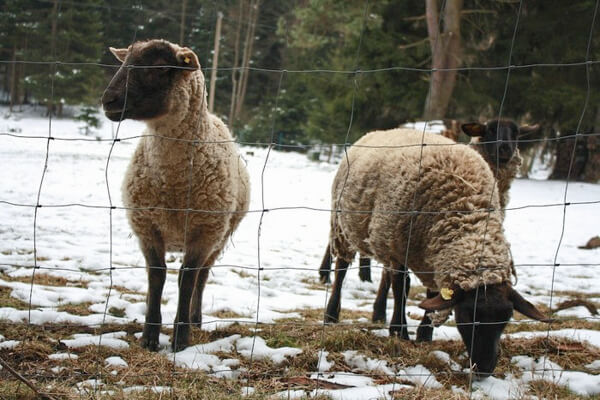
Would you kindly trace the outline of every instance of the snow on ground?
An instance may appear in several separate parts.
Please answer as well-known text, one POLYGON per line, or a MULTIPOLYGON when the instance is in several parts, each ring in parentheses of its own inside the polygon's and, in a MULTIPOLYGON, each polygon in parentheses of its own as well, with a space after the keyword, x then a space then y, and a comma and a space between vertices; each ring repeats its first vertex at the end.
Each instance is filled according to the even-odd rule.
MULTIPOLYGON (((34 264, 40 268, 36 272, 66 279, 75 283, 68 287, 35 285, 0 279, 0 286, 10 288, 12 297, 31 304, 32 310, 16 310, 10 307, 0 307, 0 319, 14 322, 31 320, 32 324, 65 323, 93 325, 144 320, 145 297, 129 291, 145 293, 147 289, 143 257, 127 223, 121 201, 120 186, 125 168, 143 130, 142 124, 125 120, 120 126, 106 121, 96 136, 107 140, 118 134, 119 141, 102 141, 78 134, 79 121, 53 119, 51 127, 52 140, 48 140, 49 122, 34 112, 6 116, 6 109, 0 109, 0 220, 0 271, 11 278, 32 276, 34 264), (66 304, 89 304, 90 315, 78 316, 58 309, 66 304), (122 309, 122 316, 105 315, 105 309, 122 309), (85 282, 85 288, 78 287, 77 282, 85 282), (4 133, 29 137, 12 137, 4 133), (34 242, 37 257, 34 261, 34 242)), ((326 302, 327 291, 316 286, 317 270, 327 243, 330 185, 336 169, 335 165, 311 162, 306 155, 245 147, 241 151, 251 175, 252 188, 251 211, 245 218, 217 265, 212 270, 204 295, 204 329, 215 329, 233 321, 218 317, 220 312, 234 312, 236 321, 270 323, 281 317, 299 316, 291 311, 304 308, 322 308, 326 302)), ((514 182, 505 226, 519 274, 517 289, 534 303, 553 306, 569 297, 567 292, 576 291, 592 301, 600 302, 600 274, 596 273, 600 260, 600 250, 577 249, 600 231, 600 185, 522 179, 514 182)), ((341 309, 351 309, 370 312, 381 269, 375 266, 373 283, 360 282, 353 271, 347 275, 341 309)), ((478 391, 497 398, 512 396, 522 380, 498 382, 493 378, 474 385, 478 391)), ((173 322, 177 304, 177 275, 169 273, 163 294, 162 321, 173 322)), ((127 344, 117 334, 102 336, 80 335, 62 340, 71 348, 88 343, 117 346, 127 344)), ((191 358, 179 353, 175 357, 176 362, 200 369, 202 354, 208 356, 212 351, 207 344, 189 347, 191 358)), ((567 375, 560 382, 578 393, 590 393, 590 383, 598 380, 593 375, 567 375)), ((255 351, 277 360, 296 353, 272 351, 258 337, 253 340, 255 351)), ((456 328, 445 326, 435 330, 435 340, 458 339, 456 328)), ((597 331, 577 331, 563 334, 589 341, 598 346, 597 331)), ((335 398, 362 398, 349 389, 327 392, 335 398)), ((586 309, 565 310, 560 314, 586 318, 590 316, 586 309)), ((365 383, 364 387, 376 397, 385 392, 384 388, 365 383)), ((242 353, 251 349, 242 338, 235 338, 237 349, 242 353)), ((176 255, 168 259, 168 267, 177 270, 181 259, 176 255)), ((408 311, 420 314, 419 309, 412 305, 408 311)), ((160 345, 167 346, 169 338, 163 337, 160 345)), ((415 327, 419 321, 408 319, 415 327)), ((537 334, 519 333, 529 337, 537 334)), ((422 372, 422 366, 412 366, 422 372)))

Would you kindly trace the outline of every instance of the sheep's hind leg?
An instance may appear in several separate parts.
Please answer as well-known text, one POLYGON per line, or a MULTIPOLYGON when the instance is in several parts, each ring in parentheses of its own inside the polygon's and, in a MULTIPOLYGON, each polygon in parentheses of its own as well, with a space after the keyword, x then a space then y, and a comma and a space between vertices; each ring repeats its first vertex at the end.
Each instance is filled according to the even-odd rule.
POLYGON ((371 259, 367 257, 360 257, 359 262, 359 277, 361 281, 363 281, 372 282, 371 275, 371 259))
POLYGON ((157 351, 159 344, 159 337, 161 325, 161 297, 166 277, 165 251, 163 241, 157 233, 153 244, 147 243, 142 243, 142 251, 146 260, 148 279, 147 309, 143 333, 140 342, 141 346, 152 351, 157 351))
POLYGON ((344 278, 346 274, 349 262, 345 261, 338 257, 336 261, 335 279, 332 287, 332 291, 331 296, 329 300, 324 318, 325 322, 333 323, 337 323, 339 320, 341 296, 341 290, 344 278))
POLYGON ((391 272, 384 268, 382 272, 380 284, 375 301, 373 307, 372 322, 385 322, 386 320, 387 297, 391 284, 391 272))
POLYGON ((394 297, 394 310, 389 329, 390 336, 398 336, 405 340, 409 340, 405 309, 407 297, 410 287, 410 278, 407 269, 404 265, 400 265, 388 272, 391 278, 391 284, 394 297))
MULTIPOLYGON (((173 351, 178 351, 183 349, 188 346, 189 342, 191 320, 190 319, 190 308, 192 295, 196 284, 196 280, 199 270, 205 268, 198 268, 205 265, 206 257, 201 251, 188 250, 184 257, 183 264, 179 273, 179 294, 177 315, 175 319, 172 346, 173 351)), ((206 274, 209 272, 207 268, 206 274)))
MULTIPOLYGON (((429 316, 430 312, 425 312, 422 320, 418 328, 417 327, 416 341, 421 342, 432 342, 433 328, 432 321, 429 316)), ((429 300, 429 298, 437 297, 438 293, 427 288, 426 296, 429 300)))
POLYGON ((332 259, 331 250, 330 245, 328 245, 322 260, 319 270, 320 281, 325 284, 330 282, 330 275, 332 259))

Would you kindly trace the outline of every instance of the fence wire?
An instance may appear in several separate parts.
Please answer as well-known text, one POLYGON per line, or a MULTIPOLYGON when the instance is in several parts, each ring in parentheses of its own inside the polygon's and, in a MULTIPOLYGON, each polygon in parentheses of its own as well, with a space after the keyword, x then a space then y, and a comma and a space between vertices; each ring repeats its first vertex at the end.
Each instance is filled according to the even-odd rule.
MULTIPOLYGON (((588 106, 591 91, 590 69, 600 61, 591 59, 591 45, 600 1, 596 1, 592 18, 585 61, 568 63, 538 63, 518 65, 513 64, 512 51, 517 40, 522 0, 515 20, 512 41, 506 65, 485 67, 472 66, 448 69, 417 68, 401 66, 373 69, 361 69, 359 58, 370 0, 365 0, 361 33, 352 70, 317 69, 295 70, 254 67, 219 67, 218 72, 233 71, 265 72, 279 75, 275 104, 277 110, 286 76, 290 74, 345 74, 352 78, 351 110, 344 143, 328 143, 343 149, 343 156, 340 162, 349 165, 348 149, 355 145, 348 142, 356 114, 355 101, 361 75, 396 71, 430 73, 437 71, 507 71, 498 114, 499 119, 503 117, 503 108, 508 92, 511 70, 556 67, 585 67, 587 87, 585 101, 575 134, 553 138, 537 139, 519 139, 520 142, 538 143, 574 140, 562 203, 530 204, 498 210, 491 208, 472 210, 421 210, 416 207, 416 193, 408 210, 348 210, 337 207, 319 208, 306 206, 266 207, 265 176, 271 154, 275 147, 307 150, 310 146, 294 145, 281 145, 276 142, 277 112, 272 117, 269 142, 247 142, 234 139, 222 141, 206 141, 201 137, 183 139, 151 134, 122 137, 120 133, 121 121, 117 123, 116 134, 112 139, 100 138, 62 137, 53 132, 51 111, 48 117, 48 136, 0 132, 0 138, 29 139, 45 141, 45 154, 35 202, 30 204, 0 199, 0 206, 33 209, 33 263, 0 263, 0 267, 31 270, 28 307, 26 320, 32 332, 35 328, 32 322, 32 313, 41 312, 32 304, 37 273, 44 271, 82 273, 81 269, 47 265, 47 261, 38 261, 38 237, 40 209, 80 209, 107 210, 109 225, 108 267, 95 269, 96 273, 108 273, 109 283, 101 322, 86 326, 106 333, 116 325, 109 311, 109 303, 114 292, 119 292, 113 274, 115 270, 162 270, 166 273, 178 269, 164 265, 115 265, 113 257, 114 235, 113 217, 116 211, 131 211, 154 210, 185 214, 184 239, 188 236, 190 216, 196 214, 230 214, 234 212, 197 209, 192 206, 192 191, 194 183, 194 149, 203 146, 215 146, 233 143, 242 146, 263 146, 267 148, 259 184, 261 206, 243 214, 257 214, 259 218, 256 233, 256 266, 227 264, 214 264, 211 268, 246 270, 256 272, 256 297, 255 318, 223 318, 202 320, 202 326, 233 324, 252 326, 253 332, 248 369, 239 373, 247 381, 246 395, 250 395, 250 388, 259 384, 260 378, 285 378, 285 373, 274 367, 272 372, 254 371, 256 340, 261 329, 266 327, 283 328, 315 328, 319 331, 312 340, 320 343, 315 371, 302 371, 307 374, 316 373, 316 391, 331 372, 320 372, 328 333, 349 329, 358 331, 372 329, 374 324, 355 322, 351 325, 335 325, 323 322, 303 321, 285 321, 269 322, 261 321, 261 274, 265 271, 301 271, 317 274, 316 268, 264 265, 261 248, 263 223, 266 213, 306 211, 327 214, 365 214, 408 215, 410 219, 405 265, 408 269, 413 219, 421 215, 487 213, 485 236, 489 219, 493 212, 503 212, 541 208, 562 208, 561 234, 551 263, 514 263, 517 268, 541 268, 551 270, 551 284, 548 307, 551 312, 556 295, 555 282, 558 269, 581 266, 600 267, 600 263, 559 262, 558 256, 563 245, 568 207, 585 206, 600 204, 600 200, 567 201, 577 141, 582 138, 581 125, 588 106), (189 145, 190 166, 187 172, 188 192, 185 208, 146 207, 123 207, 114 204, 109 182, 109 169, 115 147, 125 142, 144 138, 157 138, 189 145), (42 200, 53 141, 73 142, 98 142, 109 145, 104 171, 108 204, 54 203, 42 200)), ((60 66, 92 66, 100 68, 113 69, 121 66, 87 62, 22 60, 12 61, 0 60, 0 64, 18 64, 47 65, 51 72, 50 100, 55 101, 54 82, 56 69, 60 66)), ((447 375, 462 375, 468 378, 469 397, 473 395, 472 385, 474 377, 472 360, 467 371, 437 371, 433 373, 396 373, 392 377, 392 393, 403 376, 426 378, 447 375)), ((184 371, 176 368, 176 352, 170 358, 172 365, 167 377, 172 388, 176 387, 176 378, 205 374, 217 377, 232 370, 184 371)), ((450 145, 424 144, 425 128, 423 128, 421 144, 398 146, 355 146, 365 148, 398 149, 416 146, 420 147, 419 178, 424 147, 462 145, 458 143, 450 145)), ((173 329, 173 342, 182 328, 189 328, 194 322, 168 322, 146 324, 173 329)), ((95 373, 77 371, 77 376, 83 379, 103 380, 102 362, 98 360, 95 373)), ((206 266, 183 266, 179 272, 179 287, 188 272, 194 277, 206 266)), ((600 321, 600 317, 567 317, 560 321, 584 321, 596 323, 600 321)), ((26 378, 44 380, 55 378, 55 374, 25 373, 26 378)), ((390 374, 361 371, 361 375, 372 378, 390 378, 390 374)), ((517 326, 538 323, 528 319, 503 321, 508 324, 517 326)), ((50 325, 55 328, 78 328, 82 324, 57 322, 50 325)), ((332 287, 325 285, 323 305, 326 310, 332 287)), ((549 368, 522 371, 549 373, 569 371, 549 368)), ((141 378, 156 378, 166 371, 135 375, 141 378)), ((139 68, 153 68, 153 66, 127 65, 127 83, 130 71, 139 68)), ((347 184, 349 169, 336 203, 339 204, 347 184)), ((103 336, 99 335, 97 358, 102 359, 101 345, 103 336)), ((372 268, 382 270, 382 276, 390 266, 373 265, 372 268)), ((402 328, 417 328, 419 324, 408 322, 402 328)), ((355 376, 347 371, 338 371, 336 375, 355 376)), ((345 266, 343 273, 361 268, 345 266)), ((585 134, 586 138, 600 136, 598 132, 585 134)), ((551 324, 546 331, 546 340, 550 340, 551 324)), ((219 12, 216 1, 213 5, 213 14, 219 12)), ((62 0, 59 2, 75 5, 79 3, 62 0)), ((467 324, 474 333, 476 324, 467 324)), ((15 323, 0 320, 0 325, 15 323)), ((444 22, 440 12, 439 27, 444 22)), ((496 324, 479 321, 479 325, 496 324)), ((206 74, 213 68, 202 68, 206 74)), ((479 146, 498 141, 481 142, 479 146)), ((477 320, 473 309, 473 321, 477 320)), ((132 41, 136 40, 137 28, 132 41)), ((93 7, 106 8, 99 4, 93 7)), ((178 12, 171 16, 182 16, 178 12)), ((361 189, 353 187, 348 190, 361 189)))

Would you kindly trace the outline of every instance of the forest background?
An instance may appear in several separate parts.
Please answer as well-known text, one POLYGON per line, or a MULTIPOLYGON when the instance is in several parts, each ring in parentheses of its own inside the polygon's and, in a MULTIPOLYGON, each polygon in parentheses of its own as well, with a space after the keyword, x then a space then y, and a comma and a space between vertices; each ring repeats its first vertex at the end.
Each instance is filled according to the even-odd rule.
POLYGON ((522 123, 539 123, 542 129, 519 144, 527 159, 522 172, 526 177, 534 156, 545 156, 554 169, 549 178, 600 181, 600 90, 600 54, 598 20, 593 18, 596 0, 559 1, 395 0, 225 0, 221 1, 175 0, 124 1, 120 0, 1 0, 0 5, 0 101, 16 114, 26 105, 34 105, 58 118, 81 118, 92 127, 104 119, 98 114, 100 95, 118 66, 107 47, 126 47, 136 40, 162 38, 192 48, 198 55, 209 84, 215 87, 213 110, 229 124, 239 142, 267 145, 271 142, 284 149, 303 151, 312 146, 334 147, 358 139, 365 131, 393 128, 410 121, 443 120, 449 128, 455 122, 510 117, 522 123), (209 80, 214 66, 217 71, 215 82, 209 80))

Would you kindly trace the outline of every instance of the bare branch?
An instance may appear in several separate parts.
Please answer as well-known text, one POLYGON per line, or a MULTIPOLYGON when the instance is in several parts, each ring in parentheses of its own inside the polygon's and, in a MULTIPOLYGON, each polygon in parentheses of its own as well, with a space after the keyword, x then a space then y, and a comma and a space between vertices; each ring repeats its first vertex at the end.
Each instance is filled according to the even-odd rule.
POLYGON ((5 360, 0 357, 0 365, 4 368, 17 379, 22 382, 26 385, 40 398, 48 400, 56 400, 55 398, 48 394, 43 393, 37 390, 37 388, 28 380, 11 367, 5 360))

